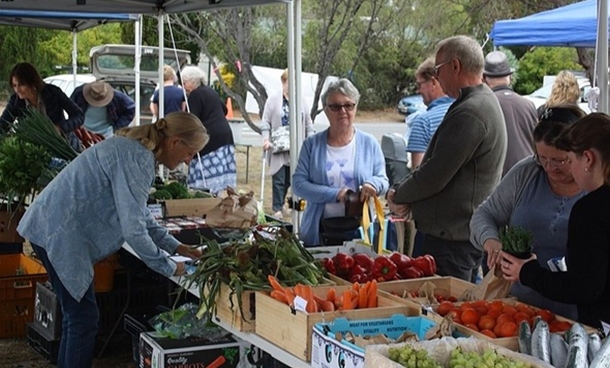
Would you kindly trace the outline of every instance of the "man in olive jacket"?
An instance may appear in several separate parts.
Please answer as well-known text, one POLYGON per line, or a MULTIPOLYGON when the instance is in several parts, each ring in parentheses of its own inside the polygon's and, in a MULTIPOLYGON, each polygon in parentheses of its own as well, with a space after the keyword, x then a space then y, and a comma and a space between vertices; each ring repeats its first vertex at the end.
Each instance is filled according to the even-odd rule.
POLYGON ((391 210, 396 214, 406 216, 411 212, 419 231, 425 234, 423 252, 435 256, 438 274, 452 276, 471 281, 475 280, 483 254, 469 242, 469 222, 474 210, 492 191, 500 179, 507 148, 507 136, 503 114, 497 99, 489 87, 482 82, 482 73, 484 61, 482 49, 476 41, 466 36, 456 36, 445 39, 438 44, 435 60, 435 73, 444 91, 456 100, 449 109, 431 141, 419 168, 388 192, 388 202, 391 210))

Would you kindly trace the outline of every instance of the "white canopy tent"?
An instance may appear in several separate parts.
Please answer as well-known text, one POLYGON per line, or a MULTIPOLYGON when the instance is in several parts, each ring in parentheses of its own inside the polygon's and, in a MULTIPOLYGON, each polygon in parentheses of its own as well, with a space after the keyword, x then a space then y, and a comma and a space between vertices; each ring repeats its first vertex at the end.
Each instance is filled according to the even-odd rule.
MULTIPOLYGON (((163 16, 172 13, 184 13, 219 9, 233 7, 253 6, 285 3, 288 22, 288 55, 290 110, 295 111, 301 110, 301 49, 301 0, 56 0, 50 1, 32 0, 2 2, 2 8, 8 10, 35 11, 56 11, 60 9, 64 12, 115 13, 118 9, 122 13, 158 15, 159 24, 159 48, 163 47, 163 16)), ((291 114, 290 118, 291 136, 291 171, 295 168, 298 160, 301 144, 305 136, 300 114, 291 114)), ((293 232, 298 233, 300 218, 300 213, 293 211, 293 232)), ((159 65, 163 65, 163 53, 159 53, 159 65)), ((159 100, 163 101, 163 89, 159 89, 159 100)), ((162 116, 163 103, 159 103, 159 115, 162 116)), ((159 80, 163 80, 162 75, 162 67, 159 71, 159 80)), ((136 68, 139 64, 138 54, 136 56, 136 68)), ((138 70, 136 69, 136 78, 138 77, 138 70)), ((139 35, 136 31, 136 40, 139 35)))

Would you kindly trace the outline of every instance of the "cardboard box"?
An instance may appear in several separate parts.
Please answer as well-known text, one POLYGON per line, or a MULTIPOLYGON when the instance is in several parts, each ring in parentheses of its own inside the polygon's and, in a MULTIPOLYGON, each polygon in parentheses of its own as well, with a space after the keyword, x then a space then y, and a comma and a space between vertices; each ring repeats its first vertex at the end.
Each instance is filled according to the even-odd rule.
POLYGON ((216 313, 216 317, 219 320, 228 324, 233 328, 245 332, 253 332, 255 329, 255 291, 244 291, 241 296, 242 302, 243 317, 240 311, 236 293, 231 296, 231 291, 228 285, 222 283, 219 293, 216 299, 216 304, 217 308, 216 313))
POLYGON ((240 348, 241 344, 234 339, 229 337, 222 341, 211 343, 206 340, 197 338, 177 339, 161 338, 155 337, 154 333, 145 332, 140 335, 140 355, 139 368, 167 368, 200 367, 232 368, 237 367, 240 360, 240 348))
POLYGON ((451 277, 431 276, 431 277, 394 281, 379 283, 377 289, 387 294, 387 297, 391 299, 403 299, 402 296, 405 292, 408 293, 418 292, 421 287, 427 282, 433 283, 436 287, 433 294, 446 298, 452 296, 459 300, 465 292, 476 287, 476 284, 471 283, 457 278, 451 277))
POLYGON ((433 321, 424 317, 407 317, 403 315, 394 315, 389 318, 365 320, 348 320, 344 318, 339 318, 330 323, 319 323, 314 326, 312 337, 312 350, 311 367, 318 368, 341 367, 346 368, 364 368, 365 349, 344 340, 340 341, 335 338, 337 332, 343 334, 350 332, 356 335, 365 335, 372 336, 383 334, 392 339, 396 339, 405 332, 411 332, 416 334, 419 340, 424 340, 427 331, 437 324, 433 321))
POLYGON ((213 208, 217 206, 221 202, 221 198, 193 198, 191 199, 176 199, 164 201, 165 217, 180 217, 184 216, 203 217, 213 208))
MULTIPOLYGON (((272 298, 265 292, 256 292, 256 321, 255 330, 257 334, 300 359, 307 361, 311 361, 311 343, 313 327, 316 323, 333 321, 337 318, 358 319, 366 319, 385 318, 397 314, 416 316, 420 315, 420 308, 411 303, 392 300, 382 295, 378 295, 378 307, 345 311, 310 313, 295 310, 289 306, 272 298)), ((351 286, 326 286, 313 288, 314 294, 325 299, 329 288, 334 287, 338 295, 351 286)))
POLYGON ((59 340, 61 337, 61 330, 62 314, 58 300, 49 282, 36 284, 35 313, 33 322, 40 331, 47 336, 47 340, 59 340))

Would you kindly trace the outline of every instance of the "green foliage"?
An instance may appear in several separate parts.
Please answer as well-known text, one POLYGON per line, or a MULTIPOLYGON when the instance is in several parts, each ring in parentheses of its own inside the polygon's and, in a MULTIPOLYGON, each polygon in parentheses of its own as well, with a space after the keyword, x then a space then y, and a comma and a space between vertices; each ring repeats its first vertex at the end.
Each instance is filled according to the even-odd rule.
POLYGON ((32 63, 44 77, 46 69, 48 71, 52 59, 42 47, 40 44, 59 32, 32 28, 22 27, 0 26, 0 48, 2 51, 2 58, 0 58, 0 79, 7 80, 11 70, 15 64, 26 61, 32 63))
POLYGON ((0 140, 0 192, 10 198, 18 198, 18 201, 22 201, 25 197, 41 189, 37 183, 38 180, 45 171, 51 159, 51 157, 45 149, 39 146, 25 142, 14 136, 9 137, 7 136, 0 140))
POLYGON ((529 94, 537 89, 541 87, 544 75, 555 75, 563 70, 583 70, 579 63, 575 48, 542 47, 537 47, 532 51, 525 54, 519 62, 518 77, 517 81, 513 83, 513 87, 517 93, 524 94, 529 94))
POLYGON ((502 244, 502 248, 505 252, 513 254, 524 253, 531 252, 532 248, 533 236, 532 232, 519 227, 506 226, 500 230, 500 240, 502 244))

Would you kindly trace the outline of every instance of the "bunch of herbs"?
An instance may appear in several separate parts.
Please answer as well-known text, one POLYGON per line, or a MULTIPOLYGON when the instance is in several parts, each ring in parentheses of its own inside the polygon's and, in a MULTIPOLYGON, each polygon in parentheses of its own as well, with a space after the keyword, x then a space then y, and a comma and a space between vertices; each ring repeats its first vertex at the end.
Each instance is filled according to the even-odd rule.
POLYGON ((502 250, 511 254, 520 254, 531 253, 532 248, 533 236, 532 232, 517 226, 508 226, 508 225, 500 230, 500 240, 502 244, 502 250))

